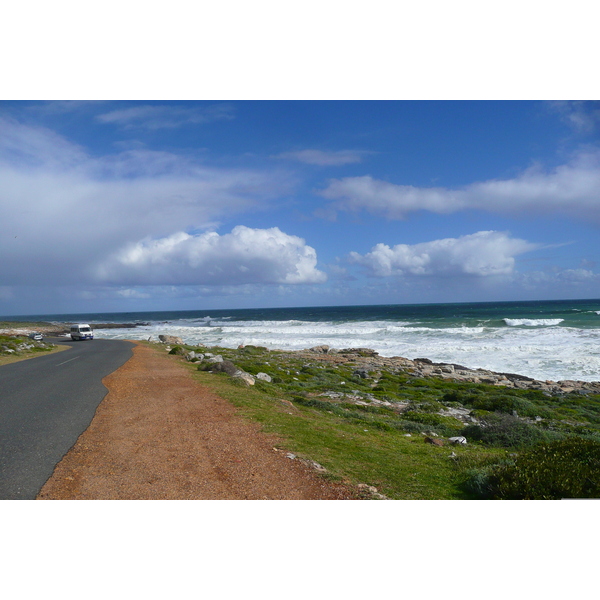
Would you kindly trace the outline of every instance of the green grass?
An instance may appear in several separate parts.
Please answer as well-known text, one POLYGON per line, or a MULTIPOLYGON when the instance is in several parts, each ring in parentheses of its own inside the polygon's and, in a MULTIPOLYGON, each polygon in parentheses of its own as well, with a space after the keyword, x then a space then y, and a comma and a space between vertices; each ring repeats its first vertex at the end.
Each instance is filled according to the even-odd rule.
MULTIPOLYGON (((194 371, 195 378, 238 407, 244 416, 262 424, 264 431, 279 436, 285 448, 303 457, 317 461, 339 478, 348 480, 355 484, 366 483, 377 487, 380 492, 392 498, 409 499, 464 498, 468 496, 459 488, 460 477, 454 462, 449 456, 452 450, 447 447, 439 448, 425 443, 423 435, 415 434, 409 439, 400 431, 381 430, 366 421, 350 419, 336 412, 292 402, 293 408, 265 391, 234 384, 228 377, 194 371)), ((482 448, 453 448, 458 455, 482 454, 482 448)), ((483 450, 484 453, 497 455, 497 451, 483 450)))

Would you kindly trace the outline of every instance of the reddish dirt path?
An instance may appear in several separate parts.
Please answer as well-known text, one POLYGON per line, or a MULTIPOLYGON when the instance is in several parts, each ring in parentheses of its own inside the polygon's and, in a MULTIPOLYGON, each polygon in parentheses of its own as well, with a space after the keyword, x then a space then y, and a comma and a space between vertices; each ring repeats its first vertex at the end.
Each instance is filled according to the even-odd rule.
POLYGON ((261 432, 258 425, 242 419, 231 404, 194 381, 186 369, 155 349, 137 344, 132 359, 102 381, 110 391, 100 405, 90 425, 59 464, 38 495, 38 499, 349 499, 353 497, 347 487, 325 481, 299 461, 287 458, 283 452, 273 450, 277 439, 261 432))

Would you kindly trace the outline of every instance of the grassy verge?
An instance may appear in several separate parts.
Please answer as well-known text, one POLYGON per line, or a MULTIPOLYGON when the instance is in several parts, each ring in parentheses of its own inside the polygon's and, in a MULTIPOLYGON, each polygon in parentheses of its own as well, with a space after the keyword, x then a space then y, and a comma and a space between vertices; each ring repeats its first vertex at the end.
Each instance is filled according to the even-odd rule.
POLYGON ((361 483, 376 487, 381 493, 392 499, 461 499, 476 498, 477 494, 464 485, 471 469, 506 461, 510 449, 476 443, 458 446, 447 444, 440 447, 424 441, 433 428, 456 435, 463 425, 454 418, 431 414, 423 389, 440 399, 439 381, 431 380, 432 388, 423 385, 423 381, 411 382, 399 375, 396 382, 388 373, 386 385, 352 376, 352 366, 307 365, 305 360, 289 354, 248 349, 244 352, 212 347, 211 352, 218 353, 249 373, 267 372, 273 377, 271 382, 258 380, 250 387, 225 375, 202 371, 197 364, 187 362, 180 356, 171 356, 186 366, 197 381, 233 403, 244 417, 260 423, 266 433, 276 434, 281 440, 280 446, 300 457, 316 461, 327 469, 329 477, 347 481, 354 485, 361 483), (412 410, 400 413, 395 409, 367 403, 360 405, 345 401, 355 393, 392 400, 389 387, 396 384, 404 405, 409 395, 414 399, 408 403, 412 410))
MULTIPOLYGON (((264 431, 282 437, 282 446, 304 458, 314 460, 325 467, 332 475, 356 484, 363 483, 377 487, 380 492, 391 498, 400 499, 445 499, 470 497, 459 487, 459 473, 449 448, 425 444, 422 436, 411 434, 410 438, 400 431, 380 430, 374 421, 349 420, 335 413, 297 404, 261 385, 249 388, 225 377, 196 371, 189 367, 197 380, 237 406, 245 417, 261 423, 264 431)), ((474 455, 481 456, 482 450, 471 447, 455 448, 455 453, 468 461, 474 455)), ((484 450, 484 454, 498 454, 498 450, 484 450)))
POLYGON ((33 342, 24 336, 9 336, 0 334, 0 366, 34 358, 44 355, 59 352, 66 350, 69 346, 57 346, 44 343, 42 344, 33 342), (24 349, 19 348, 24 343, 32 347, 24 349))
POLYGON ((181 346, 171 349, 172 359, 182 362, 196 379, 238 407, 242 415, 261 424, 265 432, 278 435, 284 448, 302 457, 318 462, 328 470, 328 476, 375 487, 391 499, 547 498, 600 497, 600 396, 579 391, 552 396, 536 389, 510 389, 482 383, 468 383, 433 377, 419 377, 401 367, 382 367, 357 354, 334 361, 308 353, 291 353, 250 346, 235 350, 223 348, 194 348, 181 346), (257 377, 252 387, 223 373, 213 373, 210 356, 217 354, 252 376, 267 374, 266 380, 257 377), (556 485, 557 481, 565 478, 563 465, 586 480, 582 484, 556 485), (183 356, 191 350, 205 355, 199 363, 187 362, 183 356), (460 435, 468 441, 465 445, 451 442, 460 435))

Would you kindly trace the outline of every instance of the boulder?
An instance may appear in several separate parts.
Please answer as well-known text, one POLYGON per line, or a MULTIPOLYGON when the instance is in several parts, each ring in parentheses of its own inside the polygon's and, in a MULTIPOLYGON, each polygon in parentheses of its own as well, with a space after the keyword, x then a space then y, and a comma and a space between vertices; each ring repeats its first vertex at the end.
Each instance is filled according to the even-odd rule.
POLYGON ((368 379, 369 377, 369 370, 366 368, 359 368, 354 371, 353 374, 354 375, 362 379, 368 379))
POLYGON ((170 354, 182 356, 186 354, 186 352, 184 348, 180 346, 176 346, 170 350, 169 353, 170 354))
POLYGON ((310 348, 310 352, 319 353, 328 353, 330 348, 328 345, 321 345, 310 348))
POLYGON ((226 373, 231 376, 235 376, 240 370, 236 367, 234 363, 228 360, 223 360, 216 362, 214 362, 206 369, 212 372, 222 372, 226 373))
POLYGON ((246 385, 251 386, 255 384, 255 380, 253 376, 248 373, 241 370, 237 370, 237 372, 231 376, 234 378, 242 380, 246 385))
POLYGON ((230 377, 242 380, 248 386, 256 384, 253 376, 240 369, 231 361, 221 359, 220 361, 214 362, 208 365, 204 365, 198 366, 199 370, 206 370, 215 373, 222 372, 228 374, 230 377))
POLYGON ((206 362, 213 363, 218 363, 223 362, 224 358, 220 355, 215 355, 217 356, 212 356, 206 360, 208 361, 206 362))
POLYGON ((256 379, 263 380, 261 381, 271 382, 272 380, 271 376, 268 375, 268 374, 261 372, 256 375, 256 379))
POLYGON ((451 443, 458 445, 466 445, 467 443, 467 439, 463 436, 458 436, 454 437, 448 438, 451 443))
POLYGON ((379 353, 374 350, 369 348, 357 347, 359 348, 350 348, 342 349, 337 352, 340 354, 344 354, 357 355, 363 357, 377 357, 379 353))
POLYGON ((442 440, 435 438, 429 437, 425 437, 424 440, 427 443, 437 446, 444 446, 444 444, 442 440))
POLYGON ((158 336, 159 340, 161 343, 170 344, 183 344, 183 340, 180 337, 167 335, 162 335, 162 334, 158 336))

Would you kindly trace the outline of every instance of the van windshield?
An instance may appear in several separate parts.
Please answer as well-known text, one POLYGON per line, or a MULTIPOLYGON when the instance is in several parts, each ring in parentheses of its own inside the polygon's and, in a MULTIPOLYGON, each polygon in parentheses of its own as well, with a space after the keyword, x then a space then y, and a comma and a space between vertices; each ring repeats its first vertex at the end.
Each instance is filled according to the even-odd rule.
POLYGON ((91 329, 90 327, 82 327, 81 326, 80 331, 84 332, 88 332, 92 330, 91 329))

